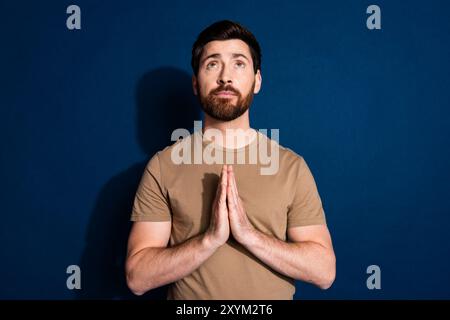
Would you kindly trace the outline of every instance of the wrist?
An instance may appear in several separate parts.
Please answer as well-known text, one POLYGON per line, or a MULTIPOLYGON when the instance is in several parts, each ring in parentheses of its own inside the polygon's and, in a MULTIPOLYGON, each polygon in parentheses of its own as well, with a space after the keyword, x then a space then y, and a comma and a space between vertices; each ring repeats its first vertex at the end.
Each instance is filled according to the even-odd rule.
POLYGON ((238 242, 240 242, 243 246, 248 248, 256 245, 258 241, 258 231, 254 228, 253 227, 249 229, 248 230, 242 237, 241 236, 238 242))
POLYGON ((209 233, 210 232, 206 232, 201 235, 201 241, 202 247, 203 247, 209 250, 215 250, 221 245, 216 241, 214 240, 214 236, 209 233))

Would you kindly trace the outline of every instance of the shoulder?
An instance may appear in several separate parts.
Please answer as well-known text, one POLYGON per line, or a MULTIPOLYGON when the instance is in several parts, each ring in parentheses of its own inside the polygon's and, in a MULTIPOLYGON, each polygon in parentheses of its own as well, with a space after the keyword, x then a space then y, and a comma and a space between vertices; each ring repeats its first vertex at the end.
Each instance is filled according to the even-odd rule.
POLYGON ((263 147, 266 147, 266 144, 272 146, 267 149, 272 148, 272 150, 278 151, 279 157, 280 167, 294 168, 300 170, 306 163, 302 155, 293 150, 288 147, 281 145, 277 140, 269 138, 266 134, 262 132, 258 132, 260 140, 260 145, 262 144, 263 147))
POLYGON ((178 157, 181 150, 188 150, 192 148, 194 144, 195 139, 197 135, 194 133, 188 135, 173 142, 172 144, 167 146, 161 150, 157 151, 150 160, 151 163, 153 161, 158 162, 159 166, 164 166, 164 167, 176 165, 176 161, 172 161, 175 153, 178 157))

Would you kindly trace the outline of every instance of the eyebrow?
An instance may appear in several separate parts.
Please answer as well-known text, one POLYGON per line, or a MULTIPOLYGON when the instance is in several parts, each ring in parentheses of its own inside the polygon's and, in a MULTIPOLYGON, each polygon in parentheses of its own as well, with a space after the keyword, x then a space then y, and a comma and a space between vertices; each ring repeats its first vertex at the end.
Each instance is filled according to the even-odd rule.
POLYGON ((241 57, 245 59, 249 62, 250 62, 248 58, 243 54, 239 53, 233 53, 232 56, 234 58, 241 57))
MULTIPOLYGON (((207 60, 211 58, 217 58, 221 57, 221 54, 219 53, 213 53, 204 58, 201 62, 202 65, 206 60, 207 60)), ((234 58, 241 57, 245 59, 249 62, 250 62, 248 58, 243 54, 239 53, 234 53, 232 54, 232 58, 234 58)))

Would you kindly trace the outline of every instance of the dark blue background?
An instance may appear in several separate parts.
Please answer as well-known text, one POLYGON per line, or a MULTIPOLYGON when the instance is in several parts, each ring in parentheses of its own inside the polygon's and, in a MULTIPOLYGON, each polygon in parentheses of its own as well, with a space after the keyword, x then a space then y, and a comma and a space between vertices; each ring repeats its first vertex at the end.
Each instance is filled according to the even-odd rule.
MULTIPOLYGON (((197 34, 210 23, 223 18, 240 21, 255 34, 263 49, 263 87, 251 108, 251 123, 254 128, 280 128, 280 143, 294 150, 306 159, 314 175, 323 201, 337 256, 337 278, 331 290, 323 291, 298 282, 296 298, 381 299, 450 298, 450 195, 449 190, 450 166, 450 64, 450 6, 448 1, 236 1, 232 2, 144 1, 80 1, 16 2, 2 0, 0 28, 1 99, 0 120, 0 191, 1 209, 0 298, 20 299, 132 298, 124 283, 123 266, 131 205, 144 165, 155 152, 170 144, 170 133, 177 127, 192 128, 194 120, 200 119, 200 110, 191 90, 190 50, 197 34), (82 272, 82 291, 66 289, 66 267, 72 264, 80 265, 82 272), (382 9, 382 29, 371 31, 366 28, 366 7, 377 3, 382 9), (66 9, 71 3, 81 6, 82 30, 69 31, 66 27, 66 9), (373 263, 381 267, 381 290, 368 290, 366 268, 373 263)), ((148 294, 144 298, 161 296, 157 292, 148 294)))

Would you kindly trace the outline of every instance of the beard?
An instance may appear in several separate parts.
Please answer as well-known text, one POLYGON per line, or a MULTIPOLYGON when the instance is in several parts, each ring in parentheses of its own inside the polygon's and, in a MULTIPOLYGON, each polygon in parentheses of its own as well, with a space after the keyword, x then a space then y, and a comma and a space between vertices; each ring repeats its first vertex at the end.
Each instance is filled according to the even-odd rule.
POLYGON ((239 91, 230 85, 221 86, 213 90, 206 96, 201 96, 199 88, 197 85, 197 92, 199 92, 199 99, 203 110, 206 114, 215 119, 221 121, 231 121, 239 117, 248 110, 252 102, 254 94, 253 92, 255 85, 254 81, 252 87, 247 95, 243 97, 239 91), (222 98, 216 95, 219 91, 231 91, 236 95, 237 99, 236 104, 233 104, 234 97, 230 98, 222 98))

